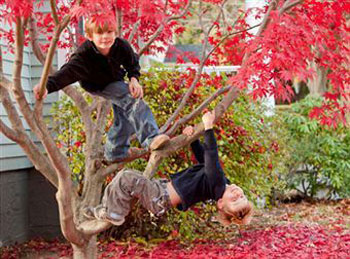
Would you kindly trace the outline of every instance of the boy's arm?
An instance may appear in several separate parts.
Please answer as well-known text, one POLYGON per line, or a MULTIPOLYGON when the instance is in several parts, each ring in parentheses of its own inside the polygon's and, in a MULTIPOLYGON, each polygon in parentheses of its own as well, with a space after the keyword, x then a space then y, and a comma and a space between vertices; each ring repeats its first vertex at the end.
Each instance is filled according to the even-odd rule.
POLYGON ((78 55, 74 54, 73 55, 68 62, 61 67, 60 70, 56 71, 52 76, 49 76, 46 86, 48 93, 56 92, 56 91, 60 90, 68 85, 72 84, 86 77, 87 73, 86 69, 82 60, 78 55))
POLYGON ((192 151, 195 156, 195 157, 199 164, 200 163, 204 163, 204 148, 200 141, 197 139, 191 143, 191 147, 192 151))
MULTIPOLYGON (((204 149, 200 141, 197 139, 190 144, 191 146, 192 151, 195 156, 196 159, 198 163, 204 163, 204 149)), ((183 134, 189 136, 190 136, 193 134, 194 130, 192 126, 188 126, 183 129, 183 134)))
POLYGON ((138 55, 134 52, 130 44, 125 40, 123 40, 124 46, 125 56, 124 54, 123 66, 127 72, 127 75, 130 81, 132 77, 136 78, 138 80, 141 74, 140 71, 139 59, 138 55))
POLYGON ((221 167, 219 161, 218 150, 216 140, 213 129, 208 129, 205 131, 204 138, 204 158, 205 172, 211 182, 213 182, 217 179, 224 178, 223 171, 218 169, 222 168, 221 167), (223 175, 218 175, 218 174, 222 174, 223 175))
POLYGON ((40 98, 40 84, 35 85, 33 89, 34 95, 36 99, 45 98, 49 92, 50 93, 57 91, 64 88, 64 87, 82 79, 82 78, 86 77, 87 73, 82 61, 77 57, 74 53, 70 60, 57 71, 53 75, 49 76, 47 82, 45 91, 40 98))
POLYGON ((79 56, 74 54, 68 62, 64 65, 56 72, 51 76, 49 76, 48 81, 46 87, 48 91, 48 93, 54 92, 64 88, 64 87, 80 80, 86 76, 87 72, 82 60, 79 56))
POLYGON ((209 112, 203 115, 202 119, 204 126, 205 130, 204 137, 204 158, 205 172, 208 177, 210 182, 215 183, 217 180, 224 179, 223 171, 220 166, 218 152, 217 144, 213 129, 214 122, 215 118, 215 111, 209 112))

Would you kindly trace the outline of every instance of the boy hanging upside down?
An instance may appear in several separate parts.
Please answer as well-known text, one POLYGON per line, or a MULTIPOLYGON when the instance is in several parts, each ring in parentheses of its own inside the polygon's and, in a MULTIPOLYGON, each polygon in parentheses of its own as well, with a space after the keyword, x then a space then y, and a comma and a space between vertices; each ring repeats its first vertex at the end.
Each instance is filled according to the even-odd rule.
MULTIPOLYGON (((229 185, 219 162, 216 139, 214 135, 213 124, 215 117, 214 112, 208 112, 201 117, 205 127, 204 140, 203 146, 198 139, 191 144, 196 159, 199 163, 180 172, 173 174, 170 181, 164 179, 150 180, 143 176, 140 172, 130 169, 126 169, 118 173, 111 183, 106 187, 101 204, 96 207, 90 207, 85 210, 85 216, 90 219, 96 219, 109 222, 115 225, 122 225, 131 208, 131 202, 133 198, 138 198, 143 206, 154 214, 159 216, 172 207, 176 207, 180 210, 186 210, 195 203, 212 199, 217 201, 218 217, 219 222, 226 226, 231 223, 242 224, 249 224, 253 210, 252 206, 245 196, 241 188, 233 184, 229 185)), ((193 128, 190 126, 184 129, 183 133, 190 136, 193 132, 193 128)))

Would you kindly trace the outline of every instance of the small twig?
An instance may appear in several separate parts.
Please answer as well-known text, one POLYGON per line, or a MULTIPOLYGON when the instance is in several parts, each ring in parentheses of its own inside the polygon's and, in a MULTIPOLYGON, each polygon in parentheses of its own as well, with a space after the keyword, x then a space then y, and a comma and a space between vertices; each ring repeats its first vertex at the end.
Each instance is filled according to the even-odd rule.
POLYGON ((219 96, 224 93, 225 93, 230 90, 231 86, 226 86, 228 87, 221 88, 217 90, 217 91, 204 101, 194 110, 188 115, 184 117, 179 120, 168 130, 166 132, 167 135, 172 136, 174 133, 178 128, 180 126, 187 123, 189 121, 197 116, 214 100, 219 96))
POLYGON ((183 12, 178 15, 172 16, 173 17, 168 17, 158 28, 156 31, 145 44, 138 52, 138 56, 142 56, 144 53, 150 46, 165 28, 165 24, 169 23, 171 21, 179 19, 185 15, 190 7, 193 0, 189 0, 186 7, 184 8, 183 12))
MULTIPOLYGON (((219 13, 217 16, 217 17, 210 27, 207 33, 209 34, 207 35, 209 35, 215 26, 218 21, 220 20, 222 13, 220 10, 219 13)), ((226 4, 227 0, 226 0, 222 2, 220 7, 219 7, 222 11, 223 6, 226 4)))

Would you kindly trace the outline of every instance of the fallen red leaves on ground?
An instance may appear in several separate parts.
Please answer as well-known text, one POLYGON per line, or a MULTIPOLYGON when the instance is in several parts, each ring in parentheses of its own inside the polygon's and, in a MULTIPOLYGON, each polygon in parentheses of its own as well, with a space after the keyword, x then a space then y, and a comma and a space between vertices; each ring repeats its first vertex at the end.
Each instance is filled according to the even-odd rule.
MULTIPOLYGON (((252 224, 247 228, 242 229, 232 228, 227 229, 227 238, 223 240, 211 240, 207 239, 197 240, 189 245, 182 244, 177 240, 170 240, 146 246, 133 242, 122 243, 114 241, 107 242, 103 241, 99 244, 99 258, 202 258, 296 258, 300 259, 313 258, 321 259, 332 258, 350 259, 350 220, 349 213, 350 202, 344 201, 340 203, 322 204, 309 204, 305 203, 284 205, 274 209, 258 212, 252 224)), ((58 241, 48 242, 33 240, 25 244, 3 248, 1 258, 20 258, 20 255, 25 255, 29 258, 70 258, 72 254, 71 245, 58 241)))

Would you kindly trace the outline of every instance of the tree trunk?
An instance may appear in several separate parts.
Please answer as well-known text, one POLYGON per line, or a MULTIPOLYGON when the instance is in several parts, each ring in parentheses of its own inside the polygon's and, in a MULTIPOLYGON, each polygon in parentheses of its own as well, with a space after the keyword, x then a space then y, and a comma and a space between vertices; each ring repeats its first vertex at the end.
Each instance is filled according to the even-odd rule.
POLYGON ((316 65, 318 64, 313 64, 313 66, 317 74, 313 80, 309 80, 308 85, 308 86, 310 93, 311 96, 322 96, 327 90, 327 69, 326 69, 323 67, 316 65))
POLYGON ((72 243, 73 253, 73 258, 76 259, 93 259, 97 258, 97 248, 96 235, 93 235, 89 240, 85 242, 83 246, 79 247, 73 244, 72 243))

